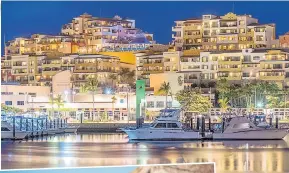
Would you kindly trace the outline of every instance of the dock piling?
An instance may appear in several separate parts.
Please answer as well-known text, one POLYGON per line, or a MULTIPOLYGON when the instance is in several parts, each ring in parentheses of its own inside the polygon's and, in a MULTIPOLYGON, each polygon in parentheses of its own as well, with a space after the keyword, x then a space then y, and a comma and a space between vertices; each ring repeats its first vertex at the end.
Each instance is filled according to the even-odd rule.
POLYGON ((32 126, 32 131, 34 135, 34 119, 32 118, 31 120, 32 124, 31 128, 32 126))
POLYGON ((209 130, 211 133, 211 117, 209 117, 209 130))
POLYGON ((28 130, 28 118, 26 118, 26 125, 25 123, 26 127, 26 133, 28 130))
POLYGON ((197 130, 201 129, 200 128, 200 121, 199 123, 200 119, 198 116, 197 120, 196 124, 197 122, 197 130))
POLYGON ((269 125, 272 126, 272 117, 270 117, 269 120, 269 125))
POLYGON ((22 131, 23 118, 24 117, 20 117, 20 131, 22 131))
POLYGON ((279 125, 279 120, 277 116, 276 118, 276 129, 278 129, 279 125))
POLYGON ((205 137, 205 117, 203 115, 202 120, 202 126, 201 127, 202 137, 205 137))
POLYGON ((13 118, 13 137, 15 140, 16 136, 16 125, 15 116, 11 117, 13 118))
POLYGON ((222 123, 222 134, 224 132, 225 126, 225 120, 227 119, 223 118, 222 123))

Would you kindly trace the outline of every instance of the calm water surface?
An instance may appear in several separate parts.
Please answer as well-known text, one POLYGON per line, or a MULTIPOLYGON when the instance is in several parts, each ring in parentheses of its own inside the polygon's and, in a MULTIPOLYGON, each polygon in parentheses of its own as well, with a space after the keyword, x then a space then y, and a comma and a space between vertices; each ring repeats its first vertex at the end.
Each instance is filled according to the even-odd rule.
POLYGON ((54 136, 42 138, 35 140, 16 142, 7 141, 1 142, 2 156, 1 154, 2 169, 40 168, 70 167, 116 165, 134 165, 147 164, 170 163, 208 162, 216 162, 217 173, 239 173, 243 172, 270 173, 280 173, 289 172, 289 134, 284 140, 274 141, 207 141, 203 142, 199 141, 187 142, 144 142, 134 143, 128 142, 126 135, 122 134, 65 134, 67 135, 54 136))

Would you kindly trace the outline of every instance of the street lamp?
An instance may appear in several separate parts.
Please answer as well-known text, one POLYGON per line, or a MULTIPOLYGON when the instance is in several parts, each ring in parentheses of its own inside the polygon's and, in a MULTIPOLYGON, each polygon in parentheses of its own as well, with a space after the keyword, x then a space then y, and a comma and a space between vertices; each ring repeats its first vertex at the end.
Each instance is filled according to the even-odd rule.
POLYGON ((261 102, 257 103, 257 107, 261 108, 262 106, 263 108, 263 104, 264 103, 261 102))

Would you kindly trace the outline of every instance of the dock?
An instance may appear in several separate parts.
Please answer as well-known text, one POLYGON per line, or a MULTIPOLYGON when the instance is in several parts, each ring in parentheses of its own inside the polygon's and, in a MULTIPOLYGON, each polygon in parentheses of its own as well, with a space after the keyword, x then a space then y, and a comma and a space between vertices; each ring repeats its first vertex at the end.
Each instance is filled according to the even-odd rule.
POLYGON ((1 117, 2 119, 2 128, 6 129, 4 132, 1 128, 1 133, 2 133, 11 134, 5 137, 1 136, 1 140, 21 140, 21 138, 16 136, 18 135, 16 134, 27 134, 24 139, 47 136, 52 135, 58 134, 65 133, 65 129, 70 126, 68 126, 67 119, 56 118, 54 119, 50 119, 47 117, 38 117, 38 118, 19 116, 12 116, 8 117, 1 117))

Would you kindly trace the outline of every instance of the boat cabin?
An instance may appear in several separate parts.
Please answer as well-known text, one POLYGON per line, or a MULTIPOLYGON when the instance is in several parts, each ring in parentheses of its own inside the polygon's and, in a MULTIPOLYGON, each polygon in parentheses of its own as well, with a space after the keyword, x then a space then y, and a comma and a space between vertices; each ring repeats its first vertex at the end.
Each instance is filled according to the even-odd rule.
POLYGON ((180 123, 178 122, 155 122, 150 125, 151 128, 160 129, 165 129, 163 128, 170 129, 180 129, 182 128, 180 123))
POLYGON ((230 118, 228 122, 226 123, 224 133, 232 133, 242 131, 256 130, 258 127, 248 119, 245 117, 233 117, 235 118, 230 118))

